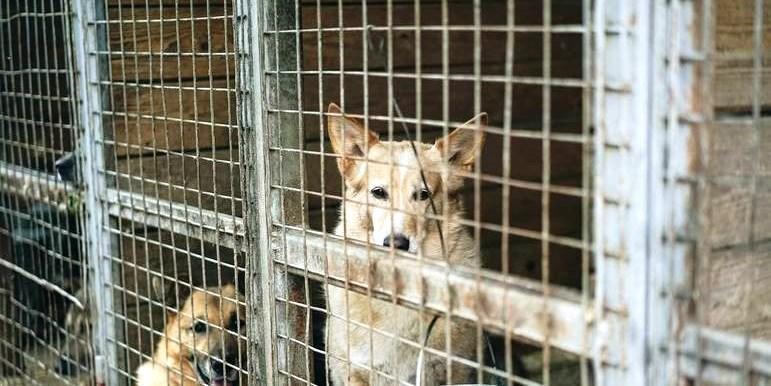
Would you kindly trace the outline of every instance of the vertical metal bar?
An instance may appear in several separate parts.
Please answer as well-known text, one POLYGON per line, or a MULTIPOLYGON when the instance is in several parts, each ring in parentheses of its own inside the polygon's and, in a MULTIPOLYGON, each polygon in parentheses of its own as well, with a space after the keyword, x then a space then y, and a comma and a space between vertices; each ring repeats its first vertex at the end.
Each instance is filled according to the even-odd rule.
POLYGON ((270 240, 270 208, 269 193, 270 175, 268 159, 268 131, 265 125, 265 115, 267 104, 263 87, 264 22, 261 2, 238 1, 234 25, 236 40, 237 66, 236 81, 239 124, 239 142, 245 230, 245 241, 247 245, 247 300, 248 314, 255 316, 248 322, 247 333, 250 338, 247 353, 249 364, 250 381, 252 385, 275 385, 276 357, 273 339, 276 335, 273 308, 273 267, 270 240))
MULTIPOLYGON (((647 233, 649 229, 647 208, 649 196, 648 185, 649 172, 648 157, 649 146, 651 53, 650 49, 651 1, 642 1, 632 3, 620 0, 597 0, 594 5, 595 53, 595 91, 594 116, 596 128, 594 143, 595 172, 594 177, 594 220, 596 280, 595 295, 595 318, 608 321, 606 332, 598 330, 593 345, 594 362, 597 385, 616 385, 643 386, 649 384, 646 380, 646 335, 646 295, 648 283, 648 262, 647 233), (626 321, 621 325, 613 325, 613 314, 626 321)), ((664 86, 656 82, 659 92, 664 86)))
POLYGON ((604 320, 609 313, 615 313, 625 321, 599 333, 594 348, 598 385, 673 384, 677 382, 677 344, 686 306, 680 299, 685 298, 686 260, 691 246, 688 242, 692 204, 691 184, 694 135, 702 126, 703 119, 695 93, 696 65, 699 55, 694 45, 694 2, 678 0, 674 1, 656 0, 635 3, 599 0, 595 6, 595 115, 597 130, 595 141, 595 247, 597 274, 595 301, 597 317, 604 320))
POLYGON ((109 224, 109 217, 105 212, 100 197, 106 194, 106 186, 105 175, 99 172, 104 169, 102 116, 98 113, 101 109, 104 100, 99 83, 103 76, 105 63, 101 62, 99 56, 91 53, 103 50, 107 43, 104 28, 94 22, 104 18, 104 8, 86 0, 72 0, 71 30, 74 53, 74 66, 79 72, 76 76, 76 94, 78 98, 78 115, 77 119, 82 131, 82 153, 81 164, 85 190, 85 234, 91 277, 90 283, 93 297, 91 304, 93 330, 94 368, 97 384, 118 385, 117 372, 109 372, 109 365, 116 362, 115 346, 111 342, 115 342, 115 327, 112 319, 106 311, 113 309, 112 289, 109 285, 112 279, 111 259, 103 259, 105 253, 111 254, 111 237, 104 227, 109 224))

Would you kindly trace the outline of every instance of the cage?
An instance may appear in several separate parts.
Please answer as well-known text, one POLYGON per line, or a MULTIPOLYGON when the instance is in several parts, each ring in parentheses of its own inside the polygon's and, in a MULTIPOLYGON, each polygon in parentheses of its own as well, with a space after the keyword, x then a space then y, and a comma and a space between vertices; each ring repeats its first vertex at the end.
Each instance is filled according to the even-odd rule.
POLYGON ((0 384, 105 384, 432 385, 436 384, 533 385, 765 385, 771 379, 768 308, 770 135, 768 122, 771 7, 763 0, 656 0, 633 2, 610 0, 266 0, 8 0, 0 4, 0 209, 0 384))

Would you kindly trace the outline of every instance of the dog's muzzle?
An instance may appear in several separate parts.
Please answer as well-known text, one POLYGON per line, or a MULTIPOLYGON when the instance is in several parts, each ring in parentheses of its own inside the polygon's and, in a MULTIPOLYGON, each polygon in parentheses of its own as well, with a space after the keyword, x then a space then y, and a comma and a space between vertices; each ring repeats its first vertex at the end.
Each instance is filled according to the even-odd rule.
POLYGON ((219 386, 238 385, 239 381, 239 371, 236 357, 230 355, 223 361, 220 357, 196 358, 194 359, 196 371, 201 382, 206 385, 215 386, 219 386))

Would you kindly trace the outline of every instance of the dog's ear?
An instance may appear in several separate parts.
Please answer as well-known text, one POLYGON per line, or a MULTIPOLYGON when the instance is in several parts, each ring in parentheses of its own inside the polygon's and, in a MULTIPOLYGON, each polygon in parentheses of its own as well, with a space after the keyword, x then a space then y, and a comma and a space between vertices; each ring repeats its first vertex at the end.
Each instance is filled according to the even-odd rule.
MULTIPOLYGON (((167 308, 177 309, 180 302, 179 299, 181 294, 178 296, 175 292, 175 288, 173 282, 169 281, 157 276, 153 276, 151 280, 152 294, 153 299, 163 304, 168 314, 172 312, 167 308)), ((183 286, 179 286, 181 291, 183 286)))
POLYGON ((448 160, 451 164, 460 167, 469 169, 472 167, 477 156, 484 144, 485 138, 485 133, 483 129, 487 124, 487 113, 481 113, 476 116, 465 123, 446 136, 436 140, 434 147, 439 151, 443 158, 448 160))
POLYGON ((365 156, 369 148, 380 142, 377 134, 367 129, 357 120, 343 116, 340 107, 333 103, 328 106, 328 131, 330 139, 334 152, 342 157, 337 160, 338 167, 342 175, 348 177, 353 168, 356 164, 356 158, 361 158, 365 156))

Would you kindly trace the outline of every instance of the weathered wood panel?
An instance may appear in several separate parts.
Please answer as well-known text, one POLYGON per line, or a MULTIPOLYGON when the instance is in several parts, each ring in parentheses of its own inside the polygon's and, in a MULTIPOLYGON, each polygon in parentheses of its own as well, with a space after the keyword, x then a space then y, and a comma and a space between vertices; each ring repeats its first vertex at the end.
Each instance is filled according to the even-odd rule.
POLYGON ((177 83, 166 83, 163 88, 156 88, 145 85, 139 86, 113 87, 112 91, 113 101, 112 118, 106 126, 108 137, 113 138, 118 144, 114 149, 118 156, 151 152, 154 148, 171 150, 200 149, 219 147, 227 147, 237 140, 235 92, 227 87, 233 87, 232 78, 230 85, 226 80, 200 81, 195 84, 196 90, 192 81, 177 83), (194 121, 199 121, 197 127, 194 121))
POLYGON ((749 242, 751 235, 757 240, 771 239, 771 209, 769 203, 771 190, 771 120, 761 121, 760 127, 754 128, 751 120, 715 123, 711 128, 711 145, 709 170, 711 189, 709 209, 710 214, 709 244, 711 248, 724 248, 745 245, 749 242), (751 177, 757 172, 757 180, 754 198, 751 186, 751 177), (759 135, 756 142, 753 134, 756 129, 759 135), (758 159, 754 158, 756 150, 758 159))
POLYGON ((159 154, 155 159, 149 156, 119 160, 117 170, 120 174, 116 184, 119 189, 147 195, 147 199, 151 201, 157 198, 188 204, 192 206, 227 214, 242 215, 240 180, 240 168, 238 164, 231 165, 231 160, 238 161, 238 148, 220 150, 204 150, 200 152, 201 159, 197 159, 195 154, 159 154))
MULTIPOLYGON (((202 79, 216 78, 235 74, 233 32, 231 18, 225 18, 224 8, 216 7, 175 8, 171 7, 145 9, 120 7, 109 9, 108 28, 110 48, 111 80, 131 82, 166 79, 172 81, 186 80, 195 77, 202 79), (212 20, 200 19, 211 15, 212 20)), ((228 9, 228 14, 232 16, 232 10, 228 9)))
MULTIPOLYGON (((749 111, 752 105, 753 81, 754 27, 754 0, 717 0, 715 4, 716 26, 714 37, 715 50, 713 94, 715 108, 719 110, 740 111, 749 111)), ((763 66, 760 99, 763 106, 771 105, 771 51, 767 49, 771 44, 771 5, 765 4, 763 11, 763 40, 765 49, 762 55, 763 66)))
MULTIPOLYGON (((511 123, 513 128, 539 132, 542 127, 543 101, 543 87, 539 85, 513 84, 511 123)), ((551 126, 553 132, 572 133, 580 132, 582 117, 582 89, 575 87, 551 87, 551 126)), ((369 97, 368 106, 371 119, 368 126, 385 137, 388 129, 388 113, 391 102, 388 97, 388 79, 384 77, 368 77, 369 97)), ((474 104, 475 86, 473 81, 449 81, 449 121, 463 122, 474 116, 474 104)), ((505 84, 495 82, 483 82, 480 88, 481 110, 488 112, 488 121, 491 126, 502 127, 504 118, 505 84)), ((422 80, 421 85, 421 107, 422 119, 442 121, 443 117, 443 84, 441 80, 422 80)), ((365 101, 364 94, 365 80, 364 76, 346 75, 343 80, 345 97, 344 106, 346 112, 363 115, 365 101)), ((393 79, 394 96, 405 118, 415 118, 417 99, 416 85, 414 79, 393 79)), ((321 95, 323 112, 329 102, 341 103, 340 78, 336 75, 324 75, 321 95)), ((308 75, 304 80, 303 110, 319 112, 318 77, 308 75)), ((319 117, 309 114, 304 117, 305 137, 308 142, 319 138, 319 117)), ((442 130, 437 126, 422 125, 422 131, 442 130)), ((402 131, 401 126, 397 124, 393 126, 395 135, 402 131)))
POLYGON ((707 326, 742 332, 749 331, 754 338, 771 338, 771 313, 766 305, 771 303, 769 296, 771 285, 771 177, 771 120, 762 120, 758 128, 748 119, 714 123, 709 128, 710 147, 708 157, 708 202, 702 206, 701 218, 706 219, 707 226, 702 232, 702 253, 699 257, 696 276, 697 306, 707 326), (755 185, 753 190, 753 175, 755 175, 755 185), (755 130, 759 135, 756 141, 755 130))
POLYGON ((744 333, 749 326, 752 337, 763 338, 771 338, 771 311, 768 306, 771 302, 771 243, 759 244, 753 251, 746 248, 735 248, 711 252, 711 260, 708 272, 704 272, 701 278, 701 306, 706 323, 711 327, 726 329, 744 333))
POLYGON ((221 7, 224 5, 232 6, 232 0, 108 0, 107 5, 111 7, 122 6, 130 8, 132 5, 137 9, 146 7, 153 8, 160 6, 166 6, 173 7, 177 5, 181 8, 191 6, 189 5, 198 6, 206 6, 207 4, 211 7, 221 7))

